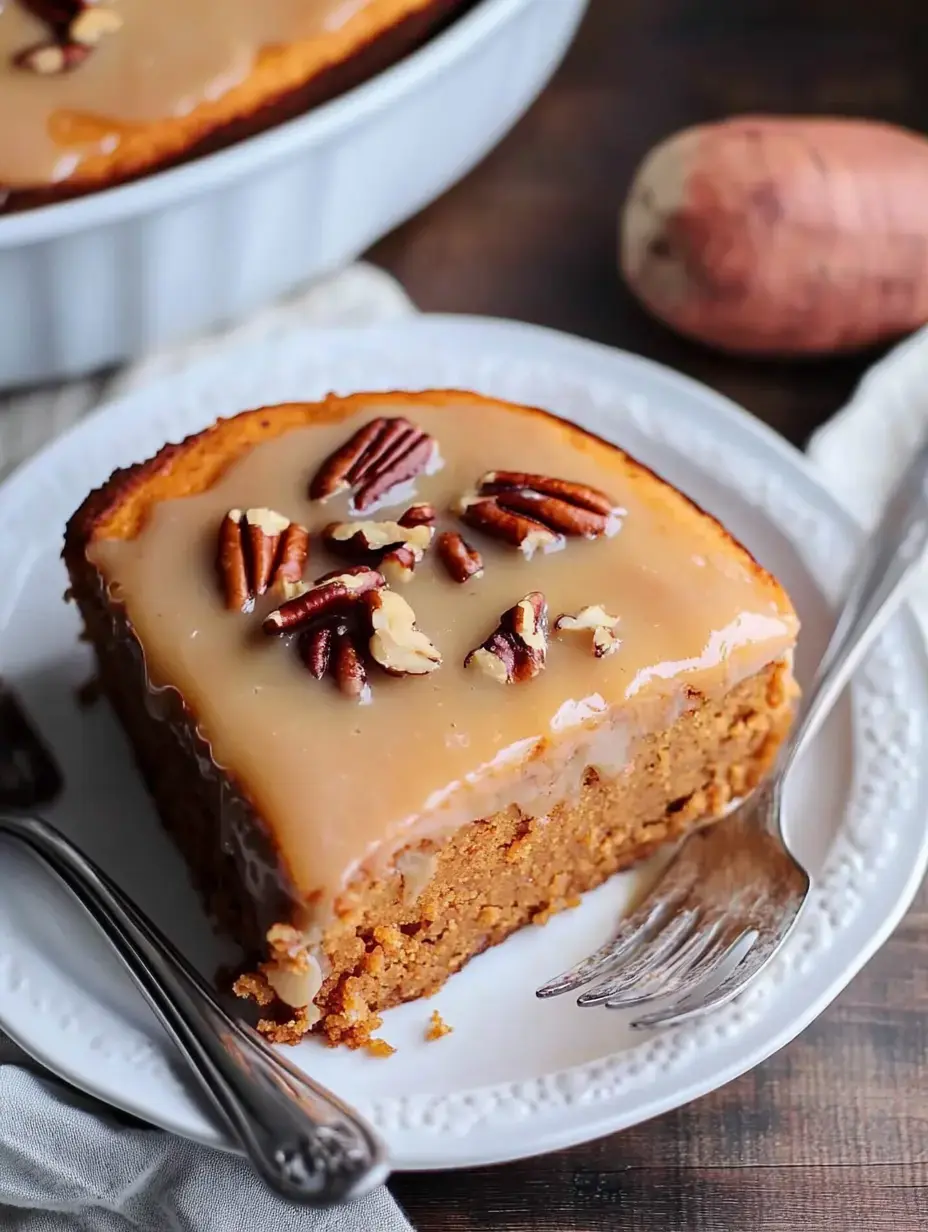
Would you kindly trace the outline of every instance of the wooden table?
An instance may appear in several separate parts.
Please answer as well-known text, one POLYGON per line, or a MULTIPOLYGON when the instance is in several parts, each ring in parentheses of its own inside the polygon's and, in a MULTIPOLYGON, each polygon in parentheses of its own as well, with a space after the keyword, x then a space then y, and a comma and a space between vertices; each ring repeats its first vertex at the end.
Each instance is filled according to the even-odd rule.
MULTIPOLYGON (((922 0, 594 0, 577 41, 553 84, 507 140, 455 190, 378 246, 373 258, 397 274, 422 309, 486 314, 537 322, 630 349, 687 372, 737 400, 797 444, 843 403, 873 355, 805 364, 763 364, 722 358, 675 338, 641 313, 615 274, 616 214, 636 164, 654 141, 686 124, 747 110, 833 112, 884 118, 928 131, 928 17, 922 0)), ((507 1229, 528 1232, 681 1232, 894 1229, 928 1229, 928 895, 924 890, 893 938, 828 1011, 793 1044, 741 1079, 694 1104, 622 1134, 544 1158, 490 1169, 393 1178, 392 1188, 420 1232, 507 1229)))

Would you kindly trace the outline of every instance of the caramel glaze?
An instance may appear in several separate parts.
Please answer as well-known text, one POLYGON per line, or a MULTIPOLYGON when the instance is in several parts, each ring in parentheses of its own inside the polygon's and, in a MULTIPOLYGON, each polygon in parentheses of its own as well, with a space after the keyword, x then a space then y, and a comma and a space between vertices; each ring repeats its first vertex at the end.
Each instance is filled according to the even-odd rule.
POLYGON ((120 30, 106 34, 83 62, 71 72, 45 76, 15 67, 12 59, 25 49, 50 40, 50 29, 17 0, 0 0, 0 183, 8 188, 58 183, 79 175, 85 162, 115 153, 126 137, 155 122, 187 116, 200 106, 212 104, 244 81, 263 57, 304 40, 325 41, 355 25, 359 39, 367 34, 365 10, 390 7, 381 0, 115 0, 107 5, 123 19, 120 30))
MULTIPOLYGON (((388 403, 370 394, 362 411, 339 423, 324 420, 261 443, 239 458, 204 493, 156 503, 134 539, 96 539, 86 551, 142 646, 151 689, 178 689, 213 755, 260 815, 278 848, 285 876, 309 910, 306 923, 328 919, 339 892, 356 872, 386 868, 399 849, 422 838, 440 839, 462 824, 513 806, 539 817, 578 793, 588 766, 615 776, 631 762, 637 737, 672 723, 701 695, 721 695, 750 674, 791 653, 798 621, 785 593, 718 524, 622 452, 550 416, 462 395, 441 394, 388 403), (459 526, 484 555, 485 576, 455 584, 431 549, 402 593, 444 658, 440 669, 424 677, 392 678, 372 668, 370 704, 361 705, 310 677, 289 639, 263 635, 260 621, 280 601, 266 595, 249 614, 225 610, 215 563, 220 522, 230 508, 270 507, 317 532, 329 521, 350 516, 346 496, 311 503, 306 486, 321 461, 376 414, 405 414, 437 439, 444 465, 368 517, 395 517, 414 499, 431 502, 439 512, 439 528, 459 526), (525 559, 518 550, 466 528, 449 512, 454 500, 487 470, 504 468, 562 477, 596 486, 611 495, 621 511, 616 534, 596 540, 568 539, 562 550, 525 559), (619 617, 620 649, 604 659, 592 656, 590 634, 552 632, 546 669, 535 679, 507 686, 462 665, 466 655, 492 632, 502 612, 534 589, 546 594, 551 618, 596 603, 619 617)), ((339 565, 314 536, 305 578, 313 579, 339 565)))

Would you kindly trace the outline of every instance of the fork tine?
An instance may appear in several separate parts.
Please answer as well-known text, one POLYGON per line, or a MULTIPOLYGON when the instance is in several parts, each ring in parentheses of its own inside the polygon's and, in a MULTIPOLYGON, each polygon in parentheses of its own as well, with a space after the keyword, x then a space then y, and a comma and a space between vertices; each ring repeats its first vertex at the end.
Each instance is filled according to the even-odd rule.
POLYGON ((536 990, 536 997, 546 998, 572 991, 610 971, 615 963, 620 961, 640 945, 645 938, 670 914, 676 902, 668 898, 661 898, 656 901, 649 899, 639 910, 622 922, 621 926, 613 938, 573 967, 557 976, 536 990))
POLYGON ((673 980, 660 982, 658 987, 644 991, 639 996, 632 996, 609 1003, 608 1008, 623 1008, 671 997, 678 1003, 694 989, 703 985, 738 949, 748 935, 753 935, 751 930, 739 923, 734 926, 722 927, 716 933, 712 944, 706 951, 687 967, 681 964, 673 980))
POLYGON ((685 944, 696 925, 699 918, 699 910, 691 908, 679 912, 658 932, 649 941, 643 950, 639 949, 618 972, 613 971, 605 984, 600 984, 579 997, 577 1004, 581 1006, 599 1005, 608 999, 617 988, 626 986, 644 977, 665 962, 674 957, 681 946, 685 944))
POLYGON ((694 992, 692 987, 685 987, 683 995, 676 998, 672 1004, 631 1024, 635 1028, 672 1025, 701 1015, 726 1004, 739 994, 780 948, 793 928, 804 900, 800 897, 794 899, 774 930, 766 934, 758 934, 754 930, 752 944, 739 958, 735 967, 718 986, 704 993, 694 992))
POLYGON ((613 982, 613 993, 605 1005, 610 1009, 635 1005, 666 996, 682 984, 686 977, 708 953, 724 946, 724 939, 719 936, 724 927, 724 919, 718 918, 708 923, 702 922, 671 960, 661 970, 649 973, 646 977, 632 985, 629 981, 618 979, 613 982))

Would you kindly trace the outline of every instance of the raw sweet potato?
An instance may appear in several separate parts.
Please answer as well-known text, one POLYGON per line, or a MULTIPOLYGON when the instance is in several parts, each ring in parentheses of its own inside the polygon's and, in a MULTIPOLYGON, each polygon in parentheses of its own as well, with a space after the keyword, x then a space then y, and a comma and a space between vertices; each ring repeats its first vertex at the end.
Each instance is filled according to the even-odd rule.
POLYGON ((748 116, 684 130, 654 148, 637 171, 621 219, 621 267, 632 291, 656 317, 682 333, 724 350, 765 355, 821 354, 868 345, 897 336, 928 321, 928 139, 889 125, 855 120, 748 116))

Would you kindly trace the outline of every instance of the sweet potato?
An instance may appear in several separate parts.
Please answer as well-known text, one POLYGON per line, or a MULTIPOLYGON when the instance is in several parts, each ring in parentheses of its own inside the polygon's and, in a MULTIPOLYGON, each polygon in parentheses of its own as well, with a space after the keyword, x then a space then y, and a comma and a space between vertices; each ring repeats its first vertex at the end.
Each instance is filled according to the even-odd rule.
POLYGON ((621 267, 632 291, 656 317, 682 333, 726 351, 771 355, 822 354, 865 346, 892 338, 928 321, 928 138, 885 124, 853 120, 745 116, 682 131, 651 150, 635 176, 621 219, 621 267))

